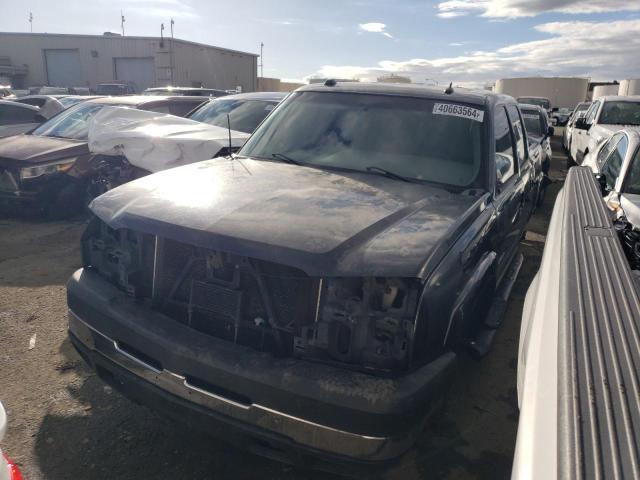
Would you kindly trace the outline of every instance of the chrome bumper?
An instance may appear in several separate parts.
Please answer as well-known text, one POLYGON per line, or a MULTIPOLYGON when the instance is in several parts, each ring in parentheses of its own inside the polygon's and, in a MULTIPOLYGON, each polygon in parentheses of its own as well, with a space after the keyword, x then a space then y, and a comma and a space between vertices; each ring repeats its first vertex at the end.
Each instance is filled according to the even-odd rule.
POLYGON ((244 404, 190 384, 184 376, 164 369, 160 370, 141 359, 124 350, 117 342, 91 327, 76 315, 73 311, 69 310, 69 331, 88 349, 114 363, 143 380, 169 393, 229 418, 289 439, 299 446, 328 453, 360 460, 383 461, 396 457, 408 449, 415 441, 416 437, 422 430, 418 424, 409 434, 398 437, 376 437, 357 434, 322 425, 253 403, 244 404))

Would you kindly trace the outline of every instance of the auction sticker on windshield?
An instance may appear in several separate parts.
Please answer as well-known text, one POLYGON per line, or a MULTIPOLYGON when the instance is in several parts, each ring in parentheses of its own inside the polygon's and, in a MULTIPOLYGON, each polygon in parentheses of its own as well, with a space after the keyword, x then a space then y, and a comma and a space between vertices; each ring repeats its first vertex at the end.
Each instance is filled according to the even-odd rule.
POLYGON ((484 111, 470 107, 456 104, 440 103, 434 103, 433 114, 452 116, 471 119, 479 122, 483 122, 484 115, 484 111))

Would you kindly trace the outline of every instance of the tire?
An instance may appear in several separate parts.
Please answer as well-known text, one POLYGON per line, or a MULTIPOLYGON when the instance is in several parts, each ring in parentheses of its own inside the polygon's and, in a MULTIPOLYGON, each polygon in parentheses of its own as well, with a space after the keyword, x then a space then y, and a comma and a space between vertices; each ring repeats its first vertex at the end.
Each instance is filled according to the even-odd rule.
POLYGON ((566 162, 566 166, 567 170, 571 168, 572 167, 577 166, 577 165, 572 158, 570 152, 567 156, 566 162))
POLYGON ((83 182, 78 181, 68 184, 61 189, 50 204, 46 209, 46 215, 51 220, 60 220, 69 218, 81 213, 84 209, 86 186, 83 182))

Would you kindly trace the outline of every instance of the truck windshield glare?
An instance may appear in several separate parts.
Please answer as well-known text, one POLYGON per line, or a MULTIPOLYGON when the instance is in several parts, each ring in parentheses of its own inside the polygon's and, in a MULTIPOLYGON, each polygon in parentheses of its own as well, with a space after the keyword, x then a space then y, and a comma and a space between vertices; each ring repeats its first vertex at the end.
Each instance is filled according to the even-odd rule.
POLYGON ((436 101, 427 99, 373 94, 301 92, 293 95, 260 127, 241 151, 239 155, 272 160, 274 154, 285 155, 300 164, 367 172, 383 168, 405 178, 462 187, 473 186, 480 176, 484 146, 484 126, 486 121, 483 109, 458 103, 436 101))

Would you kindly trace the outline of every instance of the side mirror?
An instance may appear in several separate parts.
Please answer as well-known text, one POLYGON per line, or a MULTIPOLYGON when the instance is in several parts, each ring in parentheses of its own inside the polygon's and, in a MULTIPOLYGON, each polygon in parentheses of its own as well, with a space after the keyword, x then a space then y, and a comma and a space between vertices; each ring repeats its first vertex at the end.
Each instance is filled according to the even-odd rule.
POLYGON ((555 132, 555 130, 553 126, 549 126, 548 128, 547 135, 549 137, 553 137, 555 132))
POLYGON ((607 184, 606 177, 603 173, 598 173, 594 175, 597 182, 598 183, 603 197, 607 195, 608 193, 608 189, 607 184))
POLYGON ((587 123, 586 122, 585 118, 580 118, 578 119, 577 119, 574 126, 579 129, 586 130, 591 126, 587 123))

